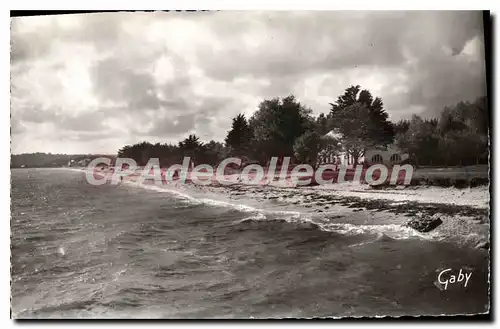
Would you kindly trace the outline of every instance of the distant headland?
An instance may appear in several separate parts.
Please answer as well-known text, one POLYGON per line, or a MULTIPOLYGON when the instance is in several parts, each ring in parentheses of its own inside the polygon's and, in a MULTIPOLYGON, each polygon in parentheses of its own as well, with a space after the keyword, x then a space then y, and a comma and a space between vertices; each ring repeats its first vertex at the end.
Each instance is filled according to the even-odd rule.
POLYGON ((58 154, 35 152, 37 153, 31 153, 15 154, 11 155, 11 161, 10 168, 47 168, 70 167, 84 167, 93 159, 101 157, 107 157, 113 159, 117 156, 116 155, 96 154, 58 154))

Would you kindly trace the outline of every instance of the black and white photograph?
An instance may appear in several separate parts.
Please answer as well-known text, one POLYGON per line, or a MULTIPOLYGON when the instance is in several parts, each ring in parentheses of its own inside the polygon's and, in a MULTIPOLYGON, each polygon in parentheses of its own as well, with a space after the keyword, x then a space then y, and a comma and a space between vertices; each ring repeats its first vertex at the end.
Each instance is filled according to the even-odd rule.
POLYGON ((178 10, 45 13, 10 12, 10 314, 12 319, 314 319, 483 316, 491 314, 490 201, 492 107, 489 86, 490 13, 486 11, 292 10, 178 10))

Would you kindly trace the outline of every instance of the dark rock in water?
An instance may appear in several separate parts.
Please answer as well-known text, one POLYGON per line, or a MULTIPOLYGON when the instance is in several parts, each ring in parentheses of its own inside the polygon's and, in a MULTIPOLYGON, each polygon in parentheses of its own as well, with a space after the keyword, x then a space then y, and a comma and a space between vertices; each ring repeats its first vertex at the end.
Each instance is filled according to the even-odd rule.
POLYGON ((407 223, 408 226, 420 232, 427 232, 431 231, 441 224, 442 224, 442 220, 438 217, 434 217, 426 216, 425 217, 415 218, 411 220, 407 223))
POLYGON ((359 209, 354 209, 353 212, 358 212, 363 210, 363 208, 357 208, 359 209))
POLYGON ((483 242, 482 242, 477 245, 476 246, 477 249, 484 249, 489 250, 490 248, 490 243, 487 241, 483 242))
POLYGON ((318 224, 311 222, 304 222, 300 224, 300 226, 302 229, 311 230, 315 230, 319 228, 318 224))
POLYGON ((329 206, 325 206, 324 209, 326 210, 330 208, 329 206))
POLYGON ((394 239, 383 233, 381 233, 377 238, 376 240, 380 242, 389 242, 394 241, 394 239))

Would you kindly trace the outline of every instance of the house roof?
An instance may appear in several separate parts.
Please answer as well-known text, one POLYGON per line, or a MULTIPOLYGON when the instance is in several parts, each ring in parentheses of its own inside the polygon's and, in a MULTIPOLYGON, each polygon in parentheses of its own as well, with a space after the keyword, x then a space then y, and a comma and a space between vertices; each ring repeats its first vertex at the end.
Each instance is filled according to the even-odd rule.
POLYGON ((326 135, 325 133, 324 137, 330 137, 339 139, 342 138, 343 135, 339 132, 334 130, 329 131, 326 135))

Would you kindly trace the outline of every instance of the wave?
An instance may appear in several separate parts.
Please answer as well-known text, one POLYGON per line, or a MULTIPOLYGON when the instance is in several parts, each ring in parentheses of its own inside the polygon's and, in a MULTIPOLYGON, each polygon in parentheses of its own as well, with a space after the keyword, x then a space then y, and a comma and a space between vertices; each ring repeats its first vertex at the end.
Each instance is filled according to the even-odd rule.
POLYGON ((277 210, 258 208, 247 205, 233 203, 226 201, 207 198, 197 198, 187 193, 172 189, 150 185, 146 185, 135 182, 127 181, 122 184, 131 185, 158 192, 167 193, 192 204, 202 204, 210 206, 230 208, 243 212, 252 213, 252 215, 233 222, 236 225, 247 223, 269 221, 274 221, 292 224, 297 224, 300 228, 304 227, 313 228, 328 232, 332 232, 344 235, 375 235, 376 239, 364 242, 365 243, 380 241, 398 240, 415 238, 429 240, 440 238, 436 232, 425 233, 421 233, 409 227, 398 224, 383 224, 361 225, 346 223, 337 223, 325 222, 326 218, 322 218, 323 221, 315 221, 307 214, 297 211, 277 210))
POLYGON ((339 233, 346 235, 376 235, 376 239, 373 241, 382 241, 397 240, 415 238, 430 240, 440 237, 436 233, 432 232, 428 233, 421 233, 409 227, 398 224, 384 224, 362 225, 358 225, 347 223, 317 223, 321 230, 339 233))
POLYGON ((191 200, 195 201, 196 199, 188 194, 180 192, 180 191, 163 188, 153 185, 145 185, 137 182, 129 181, 125 181, 121 184, 137 187, 143 188, 149 190, 158 192, 163 193, 168 193, 174 195, 179 198, 182 199, 191 200))
POLYGON ((257 214, 252 216, 246 217, 242 219, 234 221, 233 224, 238 224, 250 222, 257 221, 261 221, 267 219, 267 217, 262 213, 257 213, 257 214))
POLYGON ((298 228, 318 229, 322 231, 335 233, 347 236, 375 236, 375 238, 361 243, 359 245, 372 242, 388 242, 394 240, 415 239, 433 240, 442 238, 436 233, 421 233, 403 225, 395 224, 387 224, 359 225, 347 223, 327 223, 316 221, 304 216, 298 216, 286 218, 267 216, 263 213, 258 214, 241 219, 232 223, 236 224, 261 223, 266 221, 273 222, 278 222, 297 225, 298 228))
POLYGON ((127 181, 122 183, 124 184, 134 186, 162 193, 167 193, 174 196, 178 198, 189 202, 193 204, 202 204, 212 206, 230 208, 238 210, 244 212, 253 212, 280 215, 280 214, 285 215, 297 216, 300 215, 300 212, 294 211, 272 210, 268 209, 258 208, 251 206, 238 203, 234 203, 222 200, 213 199, 207 198, 197 198, 190 194, 181 192, 181 191, 172 189, 164 188, 152 185, 146 185, 136 182, 127 181))

